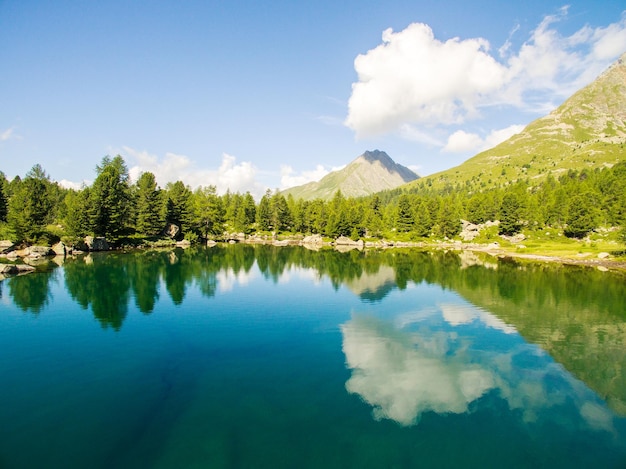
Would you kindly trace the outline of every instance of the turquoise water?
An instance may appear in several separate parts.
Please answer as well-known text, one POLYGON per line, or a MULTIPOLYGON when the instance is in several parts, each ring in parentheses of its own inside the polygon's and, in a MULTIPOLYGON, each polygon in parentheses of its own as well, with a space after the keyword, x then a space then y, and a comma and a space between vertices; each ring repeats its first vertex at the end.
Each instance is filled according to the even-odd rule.
POLYGON ((206 249, 95 255, 40 266, 40 273, 0 281, 0 468, 136 467, 287 468, 325 467, 626 467, 626 358, 625 278, 620 275, 583 269, 524 265, 493 259, 399 250, 367 253, 310 252, 302 248, 231 246, 206 249))

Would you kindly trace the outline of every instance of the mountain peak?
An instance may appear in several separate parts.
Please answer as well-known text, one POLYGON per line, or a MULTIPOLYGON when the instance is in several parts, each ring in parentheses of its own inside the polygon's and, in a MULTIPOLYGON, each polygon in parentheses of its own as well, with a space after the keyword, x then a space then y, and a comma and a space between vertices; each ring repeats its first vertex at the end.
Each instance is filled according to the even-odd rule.
POLYGON ((319 181, 287 189, 282 193, 286 195, 290 194, 295 198, 310 200, 318 198, 328 200, 339 190, 347 197, 358 197, 368 195, 385 190, 389 190, 417 179, 419 176, 409 169, 394 162, 384 151, 375 150, 365 152, 341 170, 329 173, 319 181))

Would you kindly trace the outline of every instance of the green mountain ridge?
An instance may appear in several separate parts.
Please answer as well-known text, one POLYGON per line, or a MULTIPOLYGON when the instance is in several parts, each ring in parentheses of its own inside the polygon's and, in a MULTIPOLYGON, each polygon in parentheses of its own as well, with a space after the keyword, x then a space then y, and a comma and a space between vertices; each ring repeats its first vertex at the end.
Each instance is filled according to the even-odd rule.
POLYGON ((551 113, 532 122, 519 133, 491 149, 481 152, 458 166, 424 177, 405 186, 410 189, 425 184, 434 187, 462 185, 477 186, 484 188, 507 184, 520 179, 541 179, 550 174, 557 176, 571 169, 592 169, 610 166, 625 159, 626 152, 626 52, 593 82, 579 90, 551 113))
POLYGON ((374 150, 365 152, 354 160, 343 169, 329 173, 319 181, 312 182, 280 191, 285 197, 290 194, 296 199, 311 200, 315 199, 330 200, 339 189, 345 197, 361 197, 385 190, 393 189, 397 187, 419 178, 419 176, 409 169, 396 163, 384 151, 374 150))

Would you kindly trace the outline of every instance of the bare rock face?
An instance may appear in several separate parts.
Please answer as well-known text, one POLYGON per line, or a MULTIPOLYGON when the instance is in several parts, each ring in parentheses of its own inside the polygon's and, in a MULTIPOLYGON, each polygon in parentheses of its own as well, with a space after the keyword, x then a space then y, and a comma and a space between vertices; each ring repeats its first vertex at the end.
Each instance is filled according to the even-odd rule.
POLYGON ((107 251, 110 249, 108 243, 104 237, 98 237, 86 236, 84 241, 89 251, 107 251))

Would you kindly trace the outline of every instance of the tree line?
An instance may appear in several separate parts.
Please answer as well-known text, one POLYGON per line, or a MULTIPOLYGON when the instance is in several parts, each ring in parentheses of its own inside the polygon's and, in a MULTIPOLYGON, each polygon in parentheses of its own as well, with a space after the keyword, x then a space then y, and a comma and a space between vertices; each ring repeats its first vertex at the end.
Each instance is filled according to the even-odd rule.
POLYGON ((104 236, 114 242, 135 238, 159 239, 168 223, 180 227, 179 237, 194 241, 202 239, 221 239, 228 233, 318 234, 326 237, 377 238, 416 240, 430 237, 451 239, 460 233, 463 219, 475 224, 499 220, 499 233, 510 235, 525 229, 555 228, 570 237, 581 238, 598 227, 622 227, 626 226, 626 161, 608 168, 592 170, 572 170, 557 177, 550 175, 539 181, 527 179, 490 189, 479 189, 470 185, 434 189, 426 182, 416 184, 409 190, 400 188, 360 198, 350 198, 337 191, 332 199, 306 201, 269 190, 257 202, 249 192, 217 194, 216 187, 210 185, 193 189, 179 181, 159 187, 153 173, 143 172, 135 183, 131 181, 123 157, 104 157, 96 169, 96 177, 93 183, 78 190, 67 189, 52 181, 41 165, 35 165, 23 178, 17 177, 10 181, 0 171, 0 237, 30 243, 51 243, 58 239, 72 242, 87 235, 104 236))

